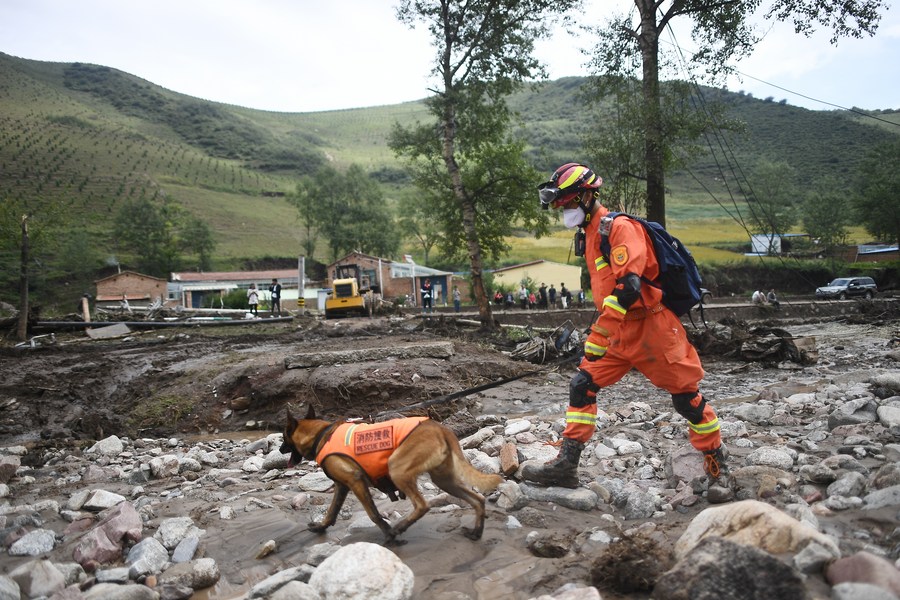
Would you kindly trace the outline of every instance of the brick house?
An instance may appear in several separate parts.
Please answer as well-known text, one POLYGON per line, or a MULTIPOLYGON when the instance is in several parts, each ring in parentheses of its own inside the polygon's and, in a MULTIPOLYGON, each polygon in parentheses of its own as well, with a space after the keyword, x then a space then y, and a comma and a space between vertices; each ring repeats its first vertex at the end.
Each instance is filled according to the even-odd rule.
POLYGON ((146 307, 155 302, 166 303, 167 297, 167 280, 131 271, 123 271, 95 281, 96 288, 95 301, 99 307, 119 307, 125 298, 131 307, 146 307))
POLYGON ((363 286, 377 285, 381 289, 383 297, 388 300, 410 296, 414 299, 416 305, 420 304, 419 289, 426 278, 430 278, 435 294, 435 306, 452 303, 449 293, 453 285, 458 285, 465 298, 468 293, 468 285, 463 279, 455 279, 452 272, 443 271, 416 264, 409 259, 405 262, 394 261, 357 252, 353 252, 327 266, 327 287, 331 286, 337 266, 353 264, 359 266, 363 286))

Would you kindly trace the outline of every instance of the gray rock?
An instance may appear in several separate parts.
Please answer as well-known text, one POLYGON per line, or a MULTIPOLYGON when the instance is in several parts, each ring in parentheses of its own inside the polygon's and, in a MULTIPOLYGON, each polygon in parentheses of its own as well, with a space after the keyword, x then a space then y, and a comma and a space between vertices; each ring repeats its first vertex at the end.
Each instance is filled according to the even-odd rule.
POLYGON ((169 561, 169 555, 167 550, 156 538, 145 538, 130 549, 125 562, 129 565, 129 576, 133 579, 137 579, 144 575, 160 573, 169 561))
POLYGON ((160 596, 157 592, 144 585, 137 584, 121 585, 113 583, 98 583, 82 593, 84 600, 159 600, 160 596))
POLYGON ((592 510, 597 507, 598 498, 596 494, 590 490, 583 488, 571 489, 559 487, 543 487, 535 486, 523 483, 519 486, 522 492, 528 499, 536 501, 550 502, 576 510, 580 510, 587 511, 592 510))
POLYGON ((505 481, 498 486, 499 497, 497 499, 497 506, 502 509, 508 511, 516 511, 526 506, 529 500, 527 495, 523 492, 518 483, 511 481, 505 481))
POLYGON ((885 426, 889 428, 900 426, 900 407, 886 405, 882 405, 875 410, 879 421, 885 426))
POLYGON ((887 506, 896 506, 900 505, 900 484, 871 492, 862 498, 866 509, 875 509, 887 506))
POLYGON ((774 414, 774 406, 766 404, 760 404, 740 403, 733 409, 732 414, 737 418, 758 425, 762 425, 767 424, 774 414))
POLYGON ((11 578, 4 575, 0 575, 0 600, 20 600, 20 589, 17 583, 11 578))
POLYGON ((177 545, 172 553, 171 559, 173 563, 180 563, 189 561, 193 559, 200 542, 199 535, 191 534, 183 538, 177 545))
POLYGON ((747 461, 752 465, 767 466, 779 469, 786 470, 790 469, 793 465, 793 457, 782 449, 770 447, 762 447, 747 455, 747 461))
POLYGON ((670 570, 658 579, 654 588, 654 600, 680 600, 686 598, 693 600, 720 600, 724 598, 739 598, 743 600, 771 600, 775 598, 790 598, 794 600, 804 600, 809 598, 801 575, 795 570, 768 553, 752 547, 728 541, 718 537, 712 537, 704 540, 670 570))
POLYGON ((176 564, 164 571, 159 577, 159 584, 164 585, 184 585, 196 590, 212 586, 219 580, 220 574, 219 567, 213 558, 200 558, 189 562, 176 564))
POLYGON ((168 549, 173 549, 186 537, 190 535, 194 535, 201 536, 206 532, 196 527, 190 517, 176 517, 167 519, 161 522, 157 531, 154 537, 161 542, 164 547, 168 549))
POLYGON ((849 425, 865 423, 872 423, 876 421, 875 405, 871 398, 863 397, 848 400, 840 404, 838 408, 829 415, 828 420, 828 429, 832 430, 842 425, 849 425))
POLYGON ((102 456, 114 457, 120 455, 124 450, 124 443, 117 436, 113 435, 95 443, 95 444, 84 452, 88 454, 98 454, 102 456))
POLYGON ((259 582, 252 587, 247 596, 248 600, 260 598, 267 598, 272 595, 275 591, 285 586, 289 583, 295 581, 307 583, 315 569, 312 565, 305 564, 295 567, 285 569, 274 574, 259 582))
POLYGON ((65 588, 65 576, 47 559, 38 559, 22 564, 9 573, 9 577, 17 584, 22 594, 27 598, 38 598, 44 596, 51 596, 65 588))
POLYGON ((321 564, 310 577, 309 583, 323 598, 341 598, 347 600, 407 600, 412 597, 414 582, 413 572, 391 551, 379 545, 362 542, 348 545, 339 550, 321 564))
POLYGON ((628 493, 624 509, 624 516, 626 520, 641 519, 651 518, 657 509, 657 497, 649 493, 639 489, 634 489, 628 493))
POLYGON ((299 581, 291 581, 280 588, 270 596, 270 600, 322 600, 322 596, 309 584, 299 581))
POLYGON ((36 556, 50 552, 55 547, 56 541, 56 537, 54 532, 46 529, 37 529, 26 534, 20 538, 9 547, 8 553, 13 556, 36 556))
POLYGON ((865 488, 866 482, 865 476, 860 473, 853 471, 845 473, 827 487, 826 492, 828 496, 843 496, 847 497, 854 496, 860 496, 865 488))
POLYGON ((842 583, 833 587, 831 591, 831 600, 898 600, 898 597, 888 590, 875 585, 864 583, 842 583))

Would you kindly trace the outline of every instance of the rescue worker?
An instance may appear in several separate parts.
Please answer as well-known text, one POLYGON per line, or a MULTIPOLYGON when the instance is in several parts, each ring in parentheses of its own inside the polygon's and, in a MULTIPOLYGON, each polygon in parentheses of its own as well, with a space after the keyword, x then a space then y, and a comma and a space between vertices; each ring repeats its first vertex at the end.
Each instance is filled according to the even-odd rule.
POLYGON ((542 208, 562 209, 566 227, 584 229, 585 257, 590 275, 591 289, 599 314, 584 345, 584 356, 569 386, 569 403, 561 448, 556 458, 544 464, 524 466, 522 474, 525 481, 573 488, 578 486, 577 468, 583 448, 596 429, 597 393, 619 381, 632 368, 638 369, 654 385, 670 393, 675 410, 688 420, 690 444, 702 453, 709 484, 724 488, 714 495, 720 502, 733 498, 726 475, 727 450, 721 443, 720 429, 716 413, 699 391, 699 384, 704 374, 696 349, 690 344, 679 318, 661 303, 663 291, 648 283, 658 279, 659 269, 652 242, 641 224, 625 216, 613 219, 598 199, 602 179, 586 166, 574 162, 558 167, 549 181, 538 186, 542 208), (610 256, 606 259, 601 252, 601 231, 610 241, 610 256))

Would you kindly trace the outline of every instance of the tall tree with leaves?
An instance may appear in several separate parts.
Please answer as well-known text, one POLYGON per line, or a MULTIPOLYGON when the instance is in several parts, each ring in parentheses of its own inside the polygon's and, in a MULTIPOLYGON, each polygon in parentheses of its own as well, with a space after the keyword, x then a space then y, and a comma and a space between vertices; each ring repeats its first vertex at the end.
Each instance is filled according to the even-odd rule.
POLYGON ((395 226, 392 213, 387 206, 379 186, 359 165, 353 164, 344 173, 329 166, 321 169, 312 177, 300 183, 297 192, 297 204, 301 219, 305 219, 328 240, 331 260, 336 260, 346 253, 359 251, 380 256, 392 256, 399 247, 399 235, 395 226))
POLYGON ((424 256, 423 264, 428 265, 432 249, 437 245, 441 238, 441 227, 430 210, 430 203, 423 202, 419 196, 407 196, 400 201, 399 222, 400 229, 403 234, 416 240, 417 244, 422 248, 424 256))
POLYGON ((73 224, 68 210, 71 206, 71 199, 54 199, 38 195, 32 197, 0 198, 0 258, 8 265, 19 264, 17 282, 14 278, 13 271, 4 269, 0 281, 7 290, 18 289, 19 317, 16 338, 23 342, 27 336, 27 322, 32 309, 30 292, 35 286, 36 272, 39 268, 45 274, 54 251, 58 249, 66 227, 73 224))
POLYGON ((207 223, 196 217, 190 217, 182 228, 179 236, 182 250, 197 257, 197 268, 202 271, 209 271, 212 267, 212 255, 217 244, 216 243, 213 232, 207 223))
POLYGON ((835 251, 837 247, 846 244, 849 226, 852 215, 848 188, 835 178, 826 178, 807 191, 800 206, 800 213, 805 231, 818 245, 823 253, 832 258, 832 268, 834 268, 835 251))
POLYGON ((318 220, 321 206, 316 197, 309 192, 313 187, 313 180, 307 176, 298 183, 294 192, 287 195, 287 201, 297 208, 299 221, 304 231, 303 239, 301 243, 306 258, 313 259, 319 237, 318 220))
POLYGON ((776 236, 788 232, 798 221, 796 203, 798 192, 796 171, 787 163, 762 160, 753 170, 751 180, 753 186, 743 190, 747 198, 749 210, 749 221, 753 233, 768 235, 770 242, 769 253, 774 251, 773 245, 776 236))
POLYGON ((767 0, 633 0, 635 9, 631 15, 617 15, 600 32, 593 62, 597 74, 626 78, 640 74, 641 85, 648 219, 665 224, 665 167, 668 150, 665 121, 661 101, 660 74, 673 65, 686 64, 704 70, 702 77, 715 84, 723 76, 733 71, 732 61, 749 55, 760 38, 751 25, 750 18, 762 8, 766 20, 791 21, 797 33, 810 36, 818 26, 831 28, 833 45, 842 37, 860 37, 874 34, 880 20, 879 10, 886 8, 885 0, 767 0), (663 52, 660 39, 664 31, 676 20, 692 22, 691 37, 697 49, 682 61, 679 56, 680 48, 673 47, 670 52, 663 52))
POLYGON ((870 152, 860 169, 859 191, 854 200, 857 217, 869 233, 879 240, 900 245, 900 177, 897 167, 900 162, 900 141, 879 145, 870 152))
POLYGON ((427 100, 428 109, 437 122, 408 129, 396 127, 389 142, 394 152, 415 162, 414 177, 444 230, 449 252, 468 256, 474 295, 484 328, 495 327, 483 279, 484 250, 497 254, 504 252, 503 235, 515 224, 535 230, 538 236, 547 230, 547 217, 540 214, 533 198, 537 174, 524 162, 522 144, 508 135, 511 116, 504 99, 528 80, 544 74, 541 65, 532 55, 535 41, 549 33, 548 22, 578 3, 573 0, 401 0, 396 13, 400 21, 413 27, 421 21, 429 30, 436 53, 433 73, 438 81, 434 95, 427 100))

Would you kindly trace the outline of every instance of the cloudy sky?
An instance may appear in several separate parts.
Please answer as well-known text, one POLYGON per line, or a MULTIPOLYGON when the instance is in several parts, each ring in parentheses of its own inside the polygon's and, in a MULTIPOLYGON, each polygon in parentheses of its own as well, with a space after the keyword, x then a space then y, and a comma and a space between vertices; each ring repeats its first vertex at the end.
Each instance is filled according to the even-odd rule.
MULTIPOLYGON (((174 91, 201 98, 265 110, 303 112, 393 104, 427 97, 433 52, 424 29, 410 30, 395 20, 396 0, 155 0, 151 2, 123 0, 0 0, 0 52, 32 60, 91 63, 117 68, 174 91)), ((729 89, 819 110, 838 108, 900 109, 900 6, 886 12, 875 38, 841 41, 837 47, 830 46, 827 34, 808 39, 794 35, 788 26, 773 26, 753 56, 737 65, 743 79, 729 82, 729 89)), ((551 78, 587 74, 581 49, 591 46, 591 39, 559 33, 538 47, 538 57, 548 65, 551 78)), ((580 21, 586 24, 601 24, 615 6, 630 8, 630 0, 588 0, 580 21)), ((690 49, 690 36, 677 34, 679 43, 690 49)))

